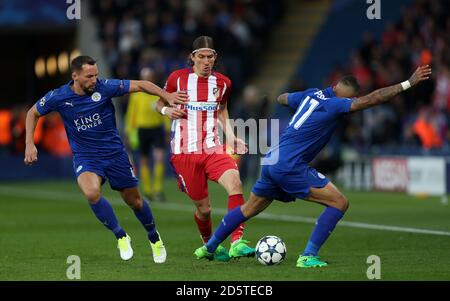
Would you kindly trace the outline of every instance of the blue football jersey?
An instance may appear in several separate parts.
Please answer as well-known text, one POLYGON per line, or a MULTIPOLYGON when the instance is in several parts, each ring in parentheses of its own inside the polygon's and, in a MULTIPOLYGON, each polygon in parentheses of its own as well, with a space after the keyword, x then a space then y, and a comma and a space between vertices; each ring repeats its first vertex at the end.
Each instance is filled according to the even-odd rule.
POLYGON ((70 87, 73 83, 73 81, 56 89, 49 92, 36 103, 37 110, 42 116, 52 111, 57 111, 62 117, 69 142, 74 156, 85 157, 109 157, 125 149, 116 126, 115 111, 111 98, 124 95, 129 91, 130 84, 129 80, 107 79, 98 79, 93 93, 84 95, 77 95, 70 87))
POLYGON ((310 89, 300 92, 290 93, 288 96, 288 102, 289 106, 296 110, 288 125, 284 130, 280 138, 279 144, 273 147, 266 157, 274 160, 265 161, 277 162, 274 167, 281 170, 292 170, 302 164, 306 164, 312 161, 330 139, 339 121, 345 113, 349 112, 352 100, 348 98, 339 98, 334 94, 333 89, 330 87, 323 90, 315 89, 310 89), (276 153, 279 158, 274 158, 276 153))

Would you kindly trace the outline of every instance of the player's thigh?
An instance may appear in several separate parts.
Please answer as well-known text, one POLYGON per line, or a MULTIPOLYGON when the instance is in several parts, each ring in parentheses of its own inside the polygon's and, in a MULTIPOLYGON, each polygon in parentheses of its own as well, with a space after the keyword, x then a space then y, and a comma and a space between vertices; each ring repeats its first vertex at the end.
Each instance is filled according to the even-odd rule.
POLYGON ((97 202, 100 197, 101 186, 102 182, 102 177, 93 172, 87 171, 82 173, 77 177, 77 182, 82 192, 88 200, 90 202, 97 202))
POLYGON ((345 212, 348 208, 349 204, 347 199, 333 183, 331 181, 327 185, 321 188, 317 188, 311 187, 309 195, 305 198, 306 200, 322 204, 322 205, 334 207, 339 209, 345 212))
POLYGON ((242 184, 240 178, 239 170, 235 161, 231 156, 225 153, 221 153, 219 154, 210 154, 207 159, 205 163, 205 169, 208 179, 217 182, 224 187, 228 194, 242 194, 242 184))
POLYGON ((135 174, 129 158, 126 152, 122 151, 116 156, 110 160, 106 163, 105 174, 109 181, 110 185, 113 190, 120 191, 126 188, 132 188, 138 186, 138 180, 135 174))
POLYGON ((242 183, 240 179, 240 175, 238 170, 234 169, 228 169, 221 175, 217 182, 222 186, 223 186, 229 195, 240 194, 242 194, 242 183))
POLYGON ((260 176, 252 188, 252 193, 257 196, 263 197, 269 200, 277 200, 283 202, 293 202, 296 198, 292 195, 283 190, 280 185, 280 181, 277 177, 279 176, 271 170, 270 166, 265 165, 261 167, 261 172, 260 176))
POLYGON ((180 190, 188 195, 192 200, 197 201, 201 200, 208 197, 208 189, 207 178, 204 169, 203 165, 201 163, 201 159, 199 154, 178 154, 172 156, 171 160, 171 164, 177 176, 178 186, 180 190))

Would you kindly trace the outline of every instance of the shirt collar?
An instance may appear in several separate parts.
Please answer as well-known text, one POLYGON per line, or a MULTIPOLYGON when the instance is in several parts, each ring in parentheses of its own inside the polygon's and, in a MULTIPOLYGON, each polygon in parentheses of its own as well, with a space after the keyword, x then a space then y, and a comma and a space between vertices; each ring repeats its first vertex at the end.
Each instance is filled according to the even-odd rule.
POLYGON ((333 90, 333 86, 332 88, 331 86, 323 90, 323 92, 326 98, 329 98, 336 97, 336 95, 333 90))

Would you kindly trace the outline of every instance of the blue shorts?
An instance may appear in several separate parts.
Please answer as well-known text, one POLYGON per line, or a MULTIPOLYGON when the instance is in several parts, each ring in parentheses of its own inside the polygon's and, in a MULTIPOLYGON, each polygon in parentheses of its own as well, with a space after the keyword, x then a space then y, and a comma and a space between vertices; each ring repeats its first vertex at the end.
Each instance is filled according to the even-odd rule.
POLYGON ((128 156, 126 152, 122 151, 111 158, 106 159, 90 158, 81 158, 74 155, 73 166, 77 178, 81 173, 89 171, 96 174, 102 178, 102 186, 107 179, 108 179, 110 186, 113 190, 121 190, 127 188, 136 187, 138 184, 138 180, 135 175, 128 156))
POLYGON ((252 192, 256 195, 261 197, 265 197, 272 200, 274 199, 284 202, 290 202, 295 201, 296 198, 304 199, 309 195, 311 187, 316 188, 321 188, 327 185, 329 181, 325 176, 314 169, 305 164, 294 170, 288 171, 281 171, 272 165, 263 165, 262 168, 260 177, 252 188, 252 192))

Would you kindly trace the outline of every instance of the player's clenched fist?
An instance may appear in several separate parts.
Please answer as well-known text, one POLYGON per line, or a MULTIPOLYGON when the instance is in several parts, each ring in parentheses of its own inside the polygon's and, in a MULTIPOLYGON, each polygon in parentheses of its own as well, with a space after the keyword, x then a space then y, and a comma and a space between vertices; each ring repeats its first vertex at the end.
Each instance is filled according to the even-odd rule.
POLYGON ((26 146, 25 153, 24 163, 27 165, 31 165, 35 162, 37 161, 37 154, 38 152, 36 147, 34 144, 32 145, 27 144, 26 146))

